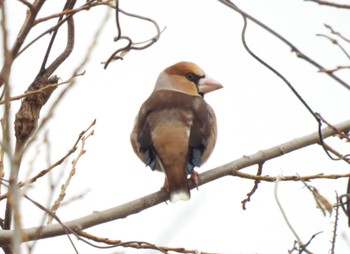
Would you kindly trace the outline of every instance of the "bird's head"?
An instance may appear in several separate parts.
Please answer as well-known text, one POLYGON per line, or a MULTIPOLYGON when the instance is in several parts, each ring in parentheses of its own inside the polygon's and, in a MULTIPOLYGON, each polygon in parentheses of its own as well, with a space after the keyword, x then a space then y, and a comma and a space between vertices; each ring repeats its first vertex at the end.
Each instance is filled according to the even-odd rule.
POLYGON ((202 96, 205 94, 223 87, 219 82, 207 76, 201 68, 195 64, 190 62, 180 62, 167 68, 162 72, 160 74, 156 83, 154 90, 158 90, 162 89, 171 90, 177 91, 192 95, 198 95, 202 96))

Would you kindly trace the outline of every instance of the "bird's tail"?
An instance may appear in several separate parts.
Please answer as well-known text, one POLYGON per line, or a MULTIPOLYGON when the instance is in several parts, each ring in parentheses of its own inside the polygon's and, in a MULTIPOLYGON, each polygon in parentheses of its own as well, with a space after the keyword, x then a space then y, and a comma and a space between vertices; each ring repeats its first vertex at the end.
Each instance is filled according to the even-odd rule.
MULTIPOLYGON (((153 145, 156 151, 158 164, 163 172, 165 173, 168 184, 167 189, 170 195, 170 201, 173 203, 179 200, 190 200, 190 192, 187 180, 187 176, 186 167, 188 159, 188 134, 185 130, 189 128, 181 121, 172 120, 164 123, 159 123, 156 134, 153 138, 153 145)), ((164 118, 170 117, 167 114, 164 118)))
MULTIPOLYGON (((174 163, 166 166, 164 172, 166 176, 166 188, 169 192, 170 198, 171 203, 174 203, 180 200, 185 201, 189 200, 190 198, 190 191, 187 180, 187 175, 186 171, 183 166, 182 168, 182 163, 174 163)), ((162 164, 161 167, 163 166, 162 164)))
POLYGON ((190 198, 190 192, 188 186, 185 188, 178 189, 172 190, 170 190, 170 199, 171 203, 174 203, 180 200, 185 201, 189 200, 190 198))

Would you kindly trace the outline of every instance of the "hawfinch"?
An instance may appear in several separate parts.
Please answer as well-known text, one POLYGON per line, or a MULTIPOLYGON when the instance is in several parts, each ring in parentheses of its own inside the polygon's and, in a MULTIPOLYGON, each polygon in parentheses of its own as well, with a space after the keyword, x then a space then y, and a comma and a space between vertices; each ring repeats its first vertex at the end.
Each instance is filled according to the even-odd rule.
POLYGON ((206 162, 214 147, 217 133, 216 118, 213 109, 207 104, 203 98, 206 93, 222 88, 221 84, 207 76, 200 67, 193 63, 189 62, 180 62, 165 69, 159 76, 152 93, 148 99, 143 103, 136 118, 134 127, 131 134, 131 141, 133 149, 137 156, 148 166, 152 169, 164 172, 166 177, 163 188, 169 192, 171 202, 190 199, 190 192, 187 180, 187 176, 191 174, 191 178, 195 185, 198 185, 198 173, 194 171, 194 167, 199 167, 206 162))

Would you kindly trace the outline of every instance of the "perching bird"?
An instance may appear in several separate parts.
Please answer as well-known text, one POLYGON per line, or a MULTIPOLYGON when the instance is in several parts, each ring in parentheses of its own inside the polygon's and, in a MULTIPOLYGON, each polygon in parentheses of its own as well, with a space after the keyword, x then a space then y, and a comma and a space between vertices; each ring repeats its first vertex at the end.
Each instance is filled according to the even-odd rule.
POLYGON ((133 149, 139 158, 148 166, 152 169, 164 172, 166 177, 163 188, 169 192, 171 202, 190 199, 190 192, 186 177, 191 174, 191 178, 195 185, 198 185, 198 174, 193 167, 200 167, 208 158, 212 152, 215 145, 217 132, 216 119, 213 109, 205 102, 203 98, 206 93, 222 88, 221 84, 207 76, 200 67, 193 63, 189 62, 180 62, 165 69, 159 76, 152 93, 148 99, 144 102, 135 121, 135 125, 131 134, 131 141, 133 149))

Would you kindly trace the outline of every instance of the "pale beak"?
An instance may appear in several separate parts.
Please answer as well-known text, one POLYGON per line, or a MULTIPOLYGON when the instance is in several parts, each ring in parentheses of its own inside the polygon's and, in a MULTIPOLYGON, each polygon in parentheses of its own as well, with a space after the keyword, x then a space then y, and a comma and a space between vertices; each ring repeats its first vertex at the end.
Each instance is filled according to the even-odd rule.
POLYGON ((204 94, 211 92, 218 89, 223 88, 223 86, 217 81, 213 79, 208 76, 204 76, 206 77, 201 78, 198 83, 198 89, 199 93, 204 94))

